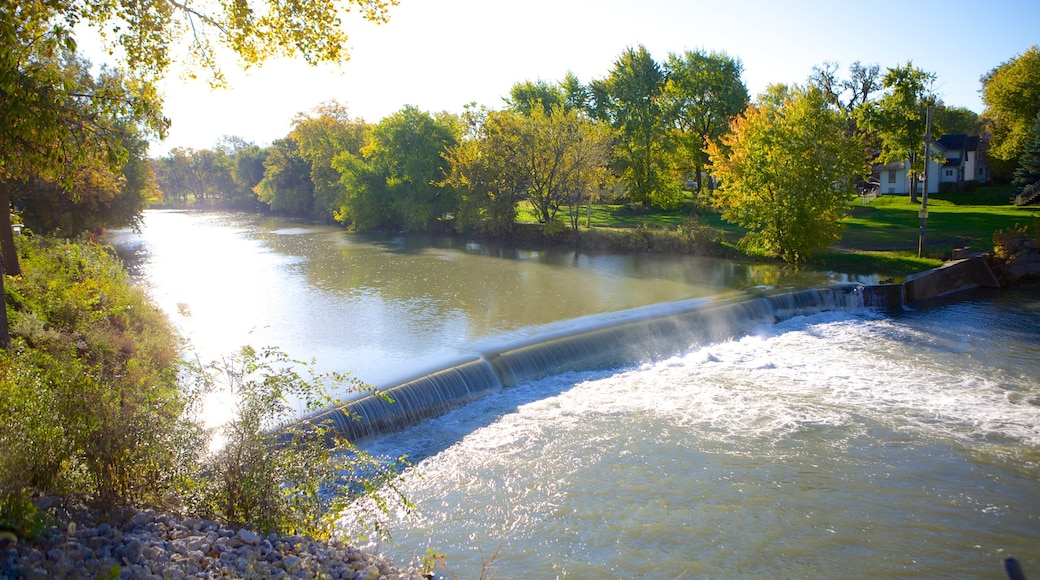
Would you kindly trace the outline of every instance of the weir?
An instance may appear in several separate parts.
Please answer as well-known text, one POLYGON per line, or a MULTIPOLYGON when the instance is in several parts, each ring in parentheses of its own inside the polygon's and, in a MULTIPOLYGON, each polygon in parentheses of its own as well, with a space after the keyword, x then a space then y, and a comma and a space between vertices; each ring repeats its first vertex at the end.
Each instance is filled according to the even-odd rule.
POLYGON ((307 423, 331 425, 342 435, 355 444, 400 431, 464 405, 491 393, 523 383, 566 372, 612 368, 670 356, 694 346, 716 342, 740 336, 761 324, 771 324, 796 316, 831 310, 851 310, 863 307, 863 287, 850 284, 773 294, 743 295, 712 299, 694 299, 575 319, 564 324, 532 329, 524 337, 496 339, 475 344, 472 357, 383 389, 384 397, 372 395, 302 418, 307 423))

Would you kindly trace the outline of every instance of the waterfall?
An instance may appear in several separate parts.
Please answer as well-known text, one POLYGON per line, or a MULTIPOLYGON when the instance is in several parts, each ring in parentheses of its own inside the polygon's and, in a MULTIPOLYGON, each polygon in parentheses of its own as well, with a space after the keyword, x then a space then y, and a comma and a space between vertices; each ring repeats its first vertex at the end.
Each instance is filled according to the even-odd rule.
POLYGON ((669 356, 698 344, 707 344, 737 337, 762 324, 772 324, 792 317, 830 310, 849 310, 863 308, 863 288, 854 285, 838 285, 830 287, 773 294, 746 295, 682 301, 575 319, 564 324, 532 329, 522 338, 502 338, 476 345, 472 358, 399 383, 381 391, 390 401, 376 394, 303 418, 310 423, 329 423, 348 440, 357 443, 407 428, 502 389, 560 373, 616 367, 669 356))

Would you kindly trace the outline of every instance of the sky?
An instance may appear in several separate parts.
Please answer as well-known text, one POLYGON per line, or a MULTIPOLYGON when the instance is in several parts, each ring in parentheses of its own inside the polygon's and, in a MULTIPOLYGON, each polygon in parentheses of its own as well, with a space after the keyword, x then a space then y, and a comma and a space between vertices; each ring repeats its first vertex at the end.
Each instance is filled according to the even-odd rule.
POLYGON ((1040 42, 1040 0, 946 0, 940 3, 917 0, 873 0, 865 3, 842 0, 526 0, 519 2, 494 2, 487 0, 400 0, 388 23, 377 25, 349 15, 345 22, 351 38, 351 59, 340 65, 312 67, 300 61, 280 60, 244 73, 232 58, 222 63, 231 88, 212 90, 204 80, 185 80, 177 65, 163 85, 167 115, 173 121, 167 140, 152 145, 151 154, 161 157, 173 147, 212 148, 222 136, 233 135, 263 146, 289 134, 292 118, 332 99, 347 106, 351 116, 374 123, 409 104, 430 112, 461 112, 468 102, 499 109, 513 84, 526 80, 560 81, 569 70, 584 83, 607 76, 619 55, 628 47, 644 45, 658 62, 686 50, 722 51, 744 63, 744 81, 753 98, 772 83, 804 83, 814 66, 837 61, 844 76, 852 62, 892 67, 908 63, 938 76, 934 89, 946 104, 982 112, 980 76, 1040 42))

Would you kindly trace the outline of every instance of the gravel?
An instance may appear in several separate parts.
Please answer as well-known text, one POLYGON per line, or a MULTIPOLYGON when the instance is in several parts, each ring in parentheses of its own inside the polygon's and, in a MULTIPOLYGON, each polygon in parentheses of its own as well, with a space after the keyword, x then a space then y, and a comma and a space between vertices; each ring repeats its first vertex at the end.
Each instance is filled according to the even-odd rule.
POLYGON ((56 515, 63 523, 52 527, 35 540, 21 540, 8 533, 0 534, 0 579, 86 578, 155 579, 202 578, 321 578, 358 580, 381 579, 419 580, 426 578, 415 569, 401 570, 382 557, 347 545, 320 541, 303 536, 262 535, 246 529, 224 527, 211 520, 183 518, 150 510, 126 512, 100 519, 97 512, 81 506, 63 507, 50 497, 37 501, 38 507, 56 515))

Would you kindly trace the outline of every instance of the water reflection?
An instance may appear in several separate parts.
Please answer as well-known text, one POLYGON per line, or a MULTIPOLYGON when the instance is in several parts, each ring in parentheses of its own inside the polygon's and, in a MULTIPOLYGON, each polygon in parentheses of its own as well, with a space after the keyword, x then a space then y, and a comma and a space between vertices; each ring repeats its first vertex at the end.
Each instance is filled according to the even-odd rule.
POLYGON ((148 211, 140 233, 117 231, 109 238, 126 259, 132 272, 149 286, 152 294, 206 359, 229 352, 244 344, 277 345, 296 358, 316 358, 322 370, 351 371, 367 382, 382 384, 436 361, 463 353, 472 341, 520 329, 593 314, 767 286, 796 288, 830 283, 842 276, 829 273, 798 271, 778 266, 693 257, 593 254, 571 251, 529 250, 447 237, 399 236, 377 237, 354 234, 337 227, 248 214, 148 211))

